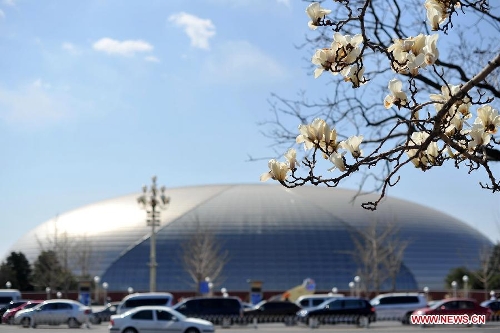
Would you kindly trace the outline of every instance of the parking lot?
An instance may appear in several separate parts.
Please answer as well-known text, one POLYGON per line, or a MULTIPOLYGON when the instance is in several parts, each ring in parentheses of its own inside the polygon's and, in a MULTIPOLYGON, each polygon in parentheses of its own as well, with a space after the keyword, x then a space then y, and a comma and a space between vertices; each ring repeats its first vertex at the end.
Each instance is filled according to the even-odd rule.
MULTIPOLYGON (((418 326, 404 326, 397 322, 380 322, 372 324, 369 328, 358 328, 353 325, 335 325, 321 326, 317 329, 313 329, 303 326, 286 326, 282 324, 259 324, 256 329, 253 325, 243 326, 233 326, 229 328, 216 327, 216 332, 231 333, 258 333, 286 333, 290 332, 305 333, 312 332, 316 333, 327 332, 336 332, 340 333, 365 331, 376 332, 446 332, 450 333, 455 332, 500 332, 500 322, 490 322, 481 327, 469 327, 458 325, 446 325, 426 328, 424 329, 418 326)), ((16 326, 0 325, 0 332, 5 333, 11 332, 20 333, 26 330, 27 331, 39 330, 48 332, 69 333, 74 333, 76 329, 69 329, 66 325, 54 326, 40 326, 35 329, 31 328, 24 328, 16 326)), ((108 333, 108 327, 107 322, 100 325, 91 325, 88 329, 84 326, 79 330, 89 331, 96 333, 108 333)))

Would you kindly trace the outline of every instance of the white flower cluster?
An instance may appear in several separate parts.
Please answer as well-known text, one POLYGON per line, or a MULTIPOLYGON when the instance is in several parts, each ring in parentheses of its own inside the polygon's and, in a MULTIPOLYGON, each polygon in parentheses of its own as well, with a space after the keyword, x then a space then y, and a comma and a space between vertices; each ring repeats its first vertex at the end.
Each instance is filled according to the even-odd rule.
POLYGON ((318 49, 312 57, 312 63, 318 66, 314 72, 314 77, 317 78, 325 71, 330 71, 333 75, 342 74, 345 80, 352 82, 353 86, 358 87, 366 81, 363 77, 364 69, 363 67, 359 68, 359 66, 355 63, 361 52, 360 45, 364 38, 359 34, 351 37, 350 35, 343 35, 337 32, 333 36, 334 40, 329 48, 318 49))
POLYGON ((424 68, 428 65, 434 64, 440 54, 437 48, 437 40, 439 36, 438 34, 430 35, 425 35, 421 34, 415 37, 411 37, 404 39, 395 39, 393 44, 387 50, 392 53, 395 61, 392 65, 394 71, 401 74, 410 74, 414 76, 418 74, 419 68, 424 68))
MULTIPOLYGON (((363 153, 359 148, 364 136, 353 136, 343 141, 337 141, 337 134, 336 130, 332 128, 322 119, 317 118, 310 124, 298 126, 300 134, 296 137, 296 143, 303 143, 305 150, 316 148, 321 150, 325 159, 329 159, 334 165, 328 171, 332 171, 336 168, 343 172, 346 171, 346 168, 344 155, 349 151, 354 159, 361 157, 363 153), (341 149, 346 150, 342 152, 338 151, 341 149)), ((280 181, 284 181, 289 171, 294 170, 298 164, 296 157, 296 150, 292 148, 285 154, 286 162, 279 162, 274 159, 270 160, 268 164, 270 171, 262 174, 260 180, 265 181, 271 178, 280 181)))
MULTIPOLYGON (((447 125, 443 132, 448 136, 452 138, 455 134, 459 134, 459 138, 455 143, 463 149, 472 154, 478 146, 487 145, 491 139, 491 135, 497 133, 500 122, 500 116, 497 110, 488 105, 477 108, 477 116, 471 128, 464 129, 464 125, 467 125, 466 120, 472 117, 470 112, 471 102, 469 96, 464 96, 453 104, 445 116, 443 123, 447 125), (463 137, 469 137, 466 142, 463 137)), ((413 148, 406 151, 408 155, 415 166, 424 169, 429 165, 434 165, 439 152, 437 142, 431 142, 426 150, 418 152, 419 148, 413 148)), ((441 87, 442 94, 430 94, 430 100, 435 101, 434 105, 437 112, 441 110, 444 103, 446 103, 451 97, 460 93, 460 86, 449 85, 441 87)), ((425 132, 414 132, 408 143, 409 146, 420 145, 430 136, 425 132)), ((447 153, 453 158, 459 158, 464 157, 460 154, 456 154, 451 147, 446 146, 447 153)))

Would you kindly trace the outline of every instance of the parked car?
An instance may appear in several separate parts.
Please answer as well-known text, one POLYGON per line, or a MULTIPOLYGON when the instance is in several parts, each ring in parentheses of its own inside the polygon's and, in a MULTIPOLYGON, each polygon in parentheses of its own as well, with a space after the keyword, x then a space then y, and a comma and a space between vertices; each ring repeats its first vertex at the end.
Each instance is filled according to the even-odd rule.
POLYGON ((5 312, 2 317, 2 323, 7 324, 13 324, 15 315, 18 312, 25 309, 29 309, 34 307, 43 302, 42 300, 33 300, 31 301, 27 301, 17 307, 13 308, 10 309, 5 312))
POLYGON ((235 323, 243 323, 243 307, 239 298, 238 297, 227 297, 199 297, 187 298, 177 304, 172 308, 188 317, 193 317, 208 320, 217 325, 229 326, 235 323))
POLYGON ((306 308, 313 307, 317 306, 328 300, 335 298, 345 297, 345 295, 343 294, 338 294, 331 293, 327 294, 320 294, 304 295, 299 297, 295 302, 298 305, 302 308, 306 308))
POLYGON ((93 312, 90 316, 90 322, 93 324, 101 324, 102 321, 107 322, 109 321, 111 316, 115 314, 117 314, 117 309, 120 303, 121 302, 112 302, 107 304, 105 308, 99 311, 93 312))
POLYGON ((416 310, 422 308, 427 307, 427 300, 425 294, 415 293, 389 293, 385 294, 381 294, 377 296, 370 301, 371 305, 376 308, 377 320, 395 320, 400 321, 404 324, 409 324, 411 314, 416 310))
POLYGON ((412 315, 463 315, 465 314, 469 316, 474 315, 485 315, 487 320, 489 320, 491 316, 491 309, 481 306, 475 299, 463 298, 449 298, 435 304, 432 307, 428 307, 416 310, 412 315))
POLYGON ((136 293, 125 296, 118 306, 117 311, 117 315, 125 312, 136 307, 149 305, 166 306, 170 307, 173 303, 173 296, 171 293, 161 292, 149 292, 145 293, 136 293))
POLYGON ((246 323, 253 323, 255 318, 258 323, 271 322, 282 322, 288 325, 294 325, 296 322, 296 316, 297 312, 302 309, 298 305, 292 302, 286 301, 263 301, 259 303, 252 309, 244 309, 243 315, 246 323))
POLYGON ((109 333, 135 333, 158 332, 163 331, 167 332, 192 333, 209 333, 215 331, 214 326, 211 322, 205 320, 194 318, 188 318, 171 308, 162 306, 141 306, 122 314, 117 314, 110 317, 109 333))
POLYGON ((66 324, 71 328, 75 328, 79 327, 84 323, 88 323, 89 316, 92 312, 90 308, 76 301, 67 299, 56 299, 52 300, 47 300, 30 309, 18 311, 14 318, 14 324, 20 324, 24 327, 35 327, 38 325, 55 325, 66 324))
POLYGON ((9 310, 17 307, 27 302, 29 300, 17 300, 15 301, 11 301, 7 304, 0 308, 0 316, 4 316, 2 315, 9 310))
POLYGON ((352 297, 345 297, 328 300, 316 307, 303 309, 297 312, 297 321, 316 328, 321 324, 330 324, 343 323, 356 324, 361 327, 368 327, 370 323, 375 322, 376 318, 375 308, 371 306, 368 300, 362 298, 352 297))
POLYGON ((500 300, 489 300, 482 302, 480 305, 484 307, 489 308, 492 312, 492 320, 499 321, 500 319, 500 300))

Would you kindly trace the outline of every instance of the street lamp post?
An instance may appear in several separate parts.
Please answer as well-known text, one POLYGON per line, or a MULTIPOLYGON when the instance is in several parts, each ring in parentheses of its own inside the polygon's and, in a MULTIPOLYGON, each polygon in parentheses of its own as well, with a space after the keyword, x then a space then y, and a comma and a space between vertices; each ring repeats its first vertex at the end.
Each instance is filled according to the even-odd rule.
POLYGON ((108 304, 107 303, 107 290, 109 286, 107 282, 103 282, 102 285, 104 296, 103 306, 104 305, 108 304))
POLYGON ((452 281, 451 284, 451 285, 453 289, 453 297, 457 297, 457 283, 456 281, 452 281))
POLYGON ((100 303, 99 300, 99 289, 100 277, 98 276, 94 276, 95 295, 95 301, 98 305, 100 303))
POLYGON ((45 289, 47 297, 47 301, 48 300, 52 297, 50 297, 51 293, 51 289, 50 287, 46 287, 45 289))
POLYGON ((161 193, 158 193, 158 189, 156 183, 156 176, 152 176, 152 184, 148 192, 147 186, 143 186, 143 193, 137 200, 141 207, 146 210, 148 218, 147 219, 147 225, 151 227, 150 250, 150 260, 149 264, 150 268, 150 291, 152 292, 156 291, 156 269, 157 265, 156 258, 156 231, 155 227, 160 225, 160 213, 157 209, 166 209, 171 199, 165 195, 165 185, 160 188, 161 193))
POLYGON ((354 278, 355 286, 356 297, 359 297, 360 295, 360 278, 359 276, 355 276, 354 278))
POLYGON ((355 286, 355 284, 352 280, 350 283, 349 281, 350 296, 353 296, 353 290, 355 286))
POLYGON ((468 296, 468 285, 469 277, 466 275, 464 275, 462 279, 464 283, 464 297, 467 298, 468 296))
POLYGON ((12 283, 9 281, 8 280, 5 284, 6 288, 9 289, 12 287, 12 283))
POLYGON ((427 301, 429 301, 429 287, 425 286, 423 289, 425 296, 427 301))

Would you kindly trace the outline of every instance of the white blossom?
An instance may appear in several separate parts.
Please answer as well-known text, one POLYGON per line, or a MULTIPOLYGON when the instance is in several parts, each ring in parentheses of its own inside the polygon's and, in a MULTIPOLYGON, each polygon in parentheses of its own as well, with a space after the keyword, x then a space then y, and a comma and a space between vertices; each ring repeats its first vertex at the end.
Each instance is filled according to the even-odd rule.
POLYGON ((320 7, 320 3, 314 2, 313 2, 306 8, 306 12, 310 19, 312 20, 308 22, 309 29, 310 27, 313 31, 317 28, 316 24, 318 20, 323 18, 327 15, 331 13, 331 10, 320 7))
POLYGON ((261 175, 260 180, 262 181, 266 181, 271 178, 278 181, 283 181, 287 178, 287 174, 290 170, 288 163, 284 162, 280 162, 274 159, 271 159, 268 164, 270 171, 267 172, 261 175))
POLYGON ((363 139, 362 135, 358 136, 352 136, 350 137, 346 140, 341 143, 342 147, 343 148, 350 151, 351 155, 355 158, 362 156, 363 152, 363 151, 359 149, 359 147, 363 139))
POLYGON ((493 134, 497 133, 498 127, 500 124, 500 117, 497 110, 488 105, 480 107, 477 111, 477 117, 474 123, 480 123, 485 127, 485 132, 493 134))
POLYGON ((390 91, 390 94, 385 97, 384 101, 384 105, 386 109, 390 108, 392 105, 396 105, 399 108, 407 104, 407 98, 406 94, 402 91, 402 83, 399 79, 393 79, 389 81, 388 87, 390 91))
POLYGON ((332 171, 337 168, 338 169, 342 172, 346 171, 346 169, 343 157, 346 153, 345 151, 340 153, 335 152, 330 155, 330 161, 335 165, 331 168, 327 170, 329 171, 332 171))
POLYGON ((287 160, 290 169, 293 170, 299 165, 299 163, 296 158, 296 151, 294 148, 290 148, 284 155, 287 160))

